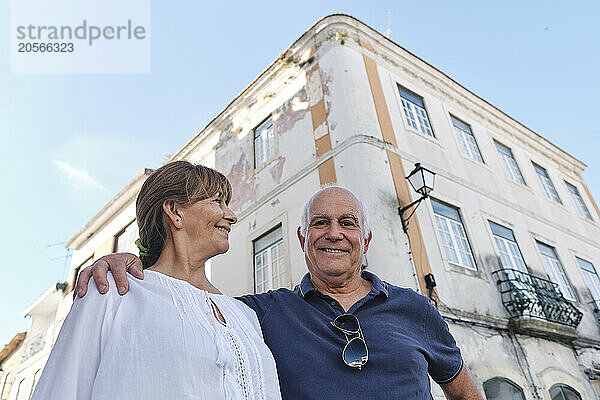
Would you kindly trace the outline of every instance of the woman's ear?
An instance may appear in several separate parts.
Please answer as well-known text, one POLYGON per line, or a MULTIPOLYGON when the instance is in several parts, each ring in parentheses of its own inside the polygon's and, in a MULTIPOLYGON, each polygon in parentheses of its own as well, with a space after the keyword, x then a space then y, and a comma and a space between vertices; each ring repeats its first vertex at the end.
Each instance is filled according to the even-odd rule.
POLYGON ((181 208, 175 201, 171 200, 163 201, 162 207, 164 214, 165 212, 166 217, 176 229, 181 229, 183 226, 183 219, 182 217, 183 213, 181 208))

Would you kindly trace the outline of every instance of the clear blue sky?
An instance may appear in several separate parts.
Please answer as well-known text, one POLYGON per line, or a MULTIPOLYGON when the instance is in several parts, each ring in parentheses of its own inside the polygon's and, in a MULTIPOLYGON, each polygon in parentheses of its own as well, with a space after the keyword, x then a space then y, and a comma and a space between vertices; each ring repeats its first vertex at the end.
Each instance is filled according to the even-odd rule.
POLYGON ((600 72, 600 3, 596 1, 517 1, 489 2, 475 1, 379 2, 351 1, 326 4, 322 1, 286 2, 194 2, 182 3, 153 2, 151 31, 152 43, 152 73, 144 75, 14 75, 9 73, 9 0, 0 0, 0 159, 2 175, 1 208, 4 214, 1 232, 0 291, 0 347, 29 325, 21 312, 50 286, 65 279, 64 246, 47 246, 66 241, 142 168, 158 166, 166 154, 175 152, 202 128, 250 82, 320 17, 337 12, 350 14, 383 33, 388 26, 388 11, 392 11, 391 38, 475 93, 588 165, 583 175, 595 198, 600 201, 600 119, 599 114, 600 72))

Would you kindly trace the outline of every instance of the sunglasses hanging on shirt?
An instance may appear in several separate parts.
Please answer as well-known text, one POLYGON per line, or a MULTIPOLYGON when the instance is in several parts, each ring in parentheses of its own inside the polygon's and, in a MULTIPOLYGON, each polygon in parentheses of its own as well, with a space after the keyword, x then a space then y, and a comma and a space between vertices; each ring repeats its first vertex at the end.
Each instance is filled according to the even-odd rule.
POLYGON ((343 333, 347 341, 347 343, 342 352, 342 359, 347 366, 360 369, 368 362, 368 351, 360 325, 360 324, 356 316, 352 314, 343 314, 335 318, 335 320, 331 322, 332 325, 343 333))

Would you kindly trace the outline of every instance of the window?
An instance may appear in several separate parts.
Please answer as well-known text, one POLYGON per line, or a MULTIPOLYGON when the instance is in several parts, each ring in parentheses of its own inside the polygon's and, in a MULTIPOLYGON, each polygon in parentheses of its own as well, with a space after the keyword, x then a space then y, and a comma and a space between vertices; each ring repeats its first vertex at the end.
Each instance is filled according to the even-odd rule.
POLYGON ((74 272, 73 277, 71 288, 74 288, 77 281, 78 276, 81 270, 82 270, 91 265, 92 265, 93 261, 93 256, 91 256, 86 260, 82 263, 82 264, 78 266, 74 272))
POLYGON ((566 299, 575 300, 575 296, 572 288, 568 280, 565 272, 558 258, 555 248, 540 242, 537 242, 538 247, 540 252, 547 272, 551 281, 557 284, 561 292, 566 299))
POLYGON ((137 253, 137 248, 135 242, 138 237, 138 229, 137 222, 133 221, 122 231, 116 236, 115 245, 115 252, 130 252, 137 253))
POLYGON ((458 209, 433 199, 431 200, 437 227, 442 243, 443 250, 448 262, 466 268, 475 270, 476 268, 470 245, 468 241, 458 209))
POLYGON ((275 149, 273 126, 271 116, 270 116, 254 129, 254 167, 257 168, 263 164, 274 155, 275 149))
POLYGON ((17 388, 17 392, 15 398, 15 400, 23 400, 27 399, 27 397, 25 387, 25 379, 22 379, 19 383, 18 387, 17 388))
POLYGON ((525 183, 524 179, 512 152, 510 148, 499 143, 495 142, 496 147, 504 164, 505 170, 508 176, 513 180, 522 184, 526 184, 525 183))
POLYGON ((487 400, 526 400, 522 389, 515 383, 505 378, 493 378, 483 383, 485 396, 487 400))
POLYGON ((587 283, 595 303, 596 308, 600 310, 600 280, 598 275, 592 263, 589 262, 580 258, 576 257, 578 264, 581 269, 585 279, 587 283))
POLYGON ((575 186, 565 182, 569 192, 570 192, 574 202, 581 216, 591 220, 592 217, 585 203, 578 190, 575 186))
POLYGON ((559 197, 557 192, 547 172, 544 168, 534 163, 533 164, 534 168, 538 175, 540 182, 545 193, 548 199, 555 201, 562 204, 562 202, 559 197))
POLYGON ((514 236, 512 230, 489 220, 490 227, 494 237, 500 256, 502 268, 507 269, 514 269, 522 272, 528 275, 528 271, 527 269, 521 253, 514 236))
POLYGON ((433 131, 431 127, 426 109, 422 97, 403 87, 398 84, 399 95, 400 93, 404 114, 408 125, 422 133, 429 136, 434 137, 433 131))
POLYGON ((552 400, 580 400, 582 399, 578 392, 569 386, 562 384, 556 384, 550 388, 550 394, 552 400))
POLYGON ((451 115, 450 117, 462 151, 464 155, 475 160, 484 163, 475 138, 469 125, 463 122, 455 117, 451 115))
POLYGON ((6 398, 5 397, 5 395, 8 396, 9 390, 10 385, 8 384, 9 378, 11 375, 11 373, 9 372, 4 375, 4 379, 2 387, 2 389, 0 392, 0 399, 6 398))
POLYGON ((253 241, 254 267, 255 292, 260 293, 272 289, 276 289, 285 285, 285 263, 281 224, 279 226, 253 241))
POLYGON ((31 398, 31 395, 32 397, 36 385, 39 380, 42 371, 41 368, 35 372, 31 389, 29 397, 31 398))

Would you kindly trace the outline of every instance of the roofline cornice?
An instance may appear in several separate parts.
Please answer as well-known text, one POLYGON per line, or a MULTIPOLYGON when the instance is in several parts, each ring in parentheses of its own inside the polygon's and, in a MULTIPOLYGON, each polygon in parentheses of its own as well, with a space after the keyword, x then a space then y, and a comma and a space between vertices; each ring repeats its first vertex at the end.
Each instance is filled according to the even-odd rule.
MULTIPOLYGON (((250 98, 275 76, 290 67, 302 69, 311 53, 306 51, 314 47, 316 56, 320 57, 333 47, 322 45, 333 31, 344 29, 350 34, 347 40, 357 42, 363 51, 378 59, 381 64, 388 64, 405 69, 407 73, 416 68, 430 80, 435 80, 436 87, 444 94, 453 98, 459 103, 469 102, 471 110, 477 114, 486 113, 488 118, 483 117, 496 128, 515 138, 517 132, 529 139, 529 145, 540 152, 540 146, 551 153, 556 163, 570 166, 575 171, 584 171, 586 164, 572 156, 537 133, 460 84, 438 69, 354 17, 344 14, 333 14, 321 18, 279 56, 248 85, 197 134, 172 157, 172 159, 184 159, 207 138, 225 128, 228 119, 238 111, 238 107, 250 98), (454 94, 461 97, 450 96, 454 94)), ((548 153, 543 152, 547 158, 548 153)))

